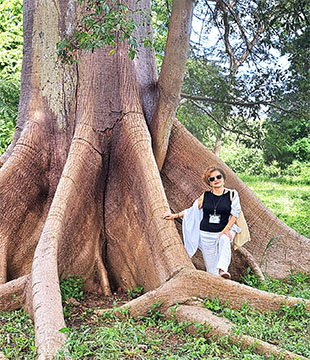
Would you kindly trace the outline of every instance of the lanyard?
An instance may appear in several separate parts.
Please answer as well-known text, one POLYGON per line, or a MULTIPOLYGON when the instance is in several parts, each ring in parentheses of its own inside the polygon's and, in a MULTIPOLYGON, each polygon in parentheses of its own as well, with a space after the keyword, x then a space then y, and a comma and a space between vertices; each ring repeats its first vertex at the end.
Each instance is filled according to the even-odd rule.
POLYGON ((216 215, 216 210, 221 200, 224 193, 224 190, 220 197, 217 203, 215 204, 214 198, 215 196, 213 193, 212 191, 212 198, 214 210, 214 215, 216 215))

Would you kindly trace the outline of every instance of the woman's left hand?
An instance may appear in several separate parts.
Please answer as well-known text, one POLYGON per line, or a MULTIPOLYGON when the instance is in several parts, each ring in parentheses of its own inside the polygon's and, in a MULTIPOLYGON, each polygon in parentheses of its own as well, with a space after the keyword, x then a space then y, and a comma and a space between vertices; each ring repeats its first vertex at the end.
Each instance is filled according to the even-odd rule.
POLYGON ((220 236, 225 235, 231 240, 232 240, 232 235, 228 229, 224 229, 220 234, 220 236))

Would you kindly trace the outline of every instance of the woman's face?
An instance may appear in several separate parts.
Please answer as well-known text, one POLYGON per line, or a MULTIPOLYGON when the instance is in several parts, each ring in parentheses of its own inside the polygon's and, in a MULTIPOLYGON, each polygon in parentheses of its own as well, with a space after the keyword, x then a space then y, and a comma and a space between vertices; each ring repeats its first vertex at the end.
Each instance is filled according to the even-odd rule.
POLYGON ((217 170, 216 170, 212 172, 211 173, 209 177, 209 183, 212 188, 220 188, 224 186, 224 178, 222 174, 217 170))

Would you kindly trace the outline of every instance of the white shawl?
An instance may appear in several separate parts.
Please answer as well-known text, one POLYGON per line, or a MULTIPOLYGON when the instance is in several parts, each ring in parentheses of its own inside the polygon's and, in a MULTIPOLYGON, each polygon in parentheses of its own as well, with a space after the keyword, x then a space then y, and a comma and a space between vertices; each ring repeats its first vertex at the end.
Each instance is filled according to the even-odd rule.
POLYGON ((182 211, 183 217, 182 229, 185 248, 189 256, 192 257, 196 252, 198 248, 199 243, 200 229, 200 223, 202 219, 203 215, 203 210, 198 208, 198 198, 191 207, 182 211))

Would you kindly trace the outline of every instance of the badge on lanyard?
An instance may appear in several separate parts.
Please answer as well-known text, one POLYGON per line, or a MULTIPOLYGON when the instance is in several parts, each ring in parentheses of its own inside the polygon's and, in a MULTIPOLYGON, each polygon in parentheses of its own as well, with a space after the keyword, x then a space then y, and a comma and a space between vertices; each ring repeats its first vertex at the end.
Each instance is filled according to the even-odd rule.
POLYGON ((212 224, 220 224, 220 221, 221 215, 211 214, 209 214, 209 223, 212 224))
POLYGON ((220 203, 224 193, 224 190, 222 194, 219 198, 218 202, 215 204, 213 191, 212 194, 212 200, 214 208, 214 214, 210 214, 209 217, 209 223, 212 224, 220 224, 221 216, 220 214, 216 214, 216 210, 219 204, 220 203))

